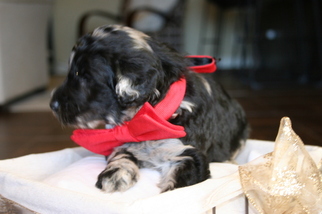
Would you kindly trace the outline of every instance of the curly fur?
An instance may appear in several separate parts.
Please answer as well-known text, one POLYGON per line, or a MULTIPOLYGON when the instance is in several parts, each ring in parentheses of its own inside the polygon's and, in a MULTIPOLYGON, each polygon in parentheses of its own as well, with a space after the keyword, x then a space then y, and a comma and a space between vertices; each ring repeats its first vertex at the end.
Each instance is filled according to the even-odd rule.
POLYGON ((247 123, 244 112, 238 103, 229 96, 219 84, 187 69, 193 63, 174 50, 138 31, 127 27, 116 25, 109 25, 100 27, 79 39, 72 51, 70 59, 68 76, 65 81, 53 94, 50 106, 62 124, 72 126, 84 128, 95 128, 101 124, 111 127, 121 124, 125 121, 130 120, 146 101, 154 105, 163 99, 172 83, 184 76, 187 81, 187 88, 185 96, 179 108, 173 115, 170 122, 174 124, 184 126, 187 135, 183 138, 139 143, 129 143, 115 150, 108 158, 107 168, 99 176, 96 186, 106 191, 124 191, 132 186, 137 179, 139 167, 149 167, 160 171, 162 176, 159 186, 164 191, 197 183, 209 178, 208 161, 228 161, 247 137, 248 133, 247 123))

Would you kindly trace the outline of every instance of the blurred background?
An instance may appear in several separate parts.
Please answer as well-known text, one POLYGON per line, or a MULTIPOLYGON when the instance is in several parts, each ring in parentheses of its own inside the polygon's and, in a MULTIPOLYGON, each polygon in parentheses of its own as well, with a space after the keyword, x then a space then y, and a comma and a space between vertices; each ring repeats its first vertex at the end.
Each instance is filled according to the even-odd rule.
POLYGON ((15 157, 36 152, 43 152, 76 146, 69 138, 71 129, 61 127, 52 115, 48 105, 51 90, 61 83, 68 71, 68 60, 71 49, 80 36, 103 24, 121 24, 133 27, 169 44, 182 53, 196 55, 211 55, 217 59, 217 72, 208 76, 222 83, 230 95, 241 103, 245 109, 252 128, 251 138, 266 140, 274 140, 278 129, 279 121, 283 116, 289 116, 293 122, 294 128, 306 144, 322 145, 322 112, 322 21, 321 14, 322 0, 161 0, 11 0, 0 0, 0 154, 0 159, 15 157))

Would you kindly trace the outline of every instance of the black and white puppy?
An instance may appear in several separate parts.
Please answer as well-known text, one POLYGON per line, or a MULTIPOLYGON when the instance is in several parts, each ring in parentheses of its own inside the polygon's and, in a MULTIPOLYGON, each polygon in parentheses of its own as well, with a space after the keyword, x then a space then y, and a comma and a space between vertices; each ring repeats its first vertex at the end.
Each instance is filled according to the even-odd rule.
POLYGON ((179 139, 170 139, 137 143, 130 142, 114 149, 113 153, 109 156, 106 169, 99 175, 96 186, 108 192, 124 191, 134 185, 138 178, 138 169, 144 167, 152 168, 161 172, 161 180, 158 186, 164 191, 195 184, 205 180, 210 177, 208 161, 225 161, 231 158, 248 136, 248 127, 244 112, 238 103, 230 98, 220 85, 188 69, 192 63, 179 53, 151 38, 143 33, 127 27, 116 25, 101 26, 78 40, 70 56, 68 76, 63 84, 54 91, 50 105, 54 113, 63 125, 73 126, 80 128, 95 128, 101 124, 116 126, 130 120, 145 102, 149 102, 153 106, 160 102, 166 95, 170 85, 184 76, 187 82, 186 94, 179 108, 168 122, 185 127, 187 135, 179 139))

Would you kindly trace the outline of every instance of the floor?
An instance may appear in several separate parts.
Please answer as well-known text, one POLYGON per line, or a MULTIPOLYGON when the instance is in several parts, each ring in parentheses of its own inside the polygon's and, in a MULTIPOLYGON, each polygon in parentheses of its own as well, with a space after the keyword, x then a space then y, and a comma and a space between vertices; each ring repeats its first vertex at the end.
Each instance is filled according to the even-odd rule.
MULTIPOLYGON (((215 78, 222 82, 222 83, 232 97, 238 100, 245 109, 252 130, 249 138, 274 141, 278 130, 280 119, 285 116, 290 117, 295 131, 302 139, 305 144, 322 146, 322 88, 305 86, 274 88, 266 88, 258 90, 252 90, 231 72, 222 71, 214 74, 215 78)), ((13 113, 7 112, 0 112, 0 159, 12 158, 34 153, 39 153, 53 151, 76 146, 70 139, 72 129, 61 126, 49 111, 24 111, 20 110, 13 113)), ((62 81, 62 77, 52 77, 49 88, 51 89, 62 81)))

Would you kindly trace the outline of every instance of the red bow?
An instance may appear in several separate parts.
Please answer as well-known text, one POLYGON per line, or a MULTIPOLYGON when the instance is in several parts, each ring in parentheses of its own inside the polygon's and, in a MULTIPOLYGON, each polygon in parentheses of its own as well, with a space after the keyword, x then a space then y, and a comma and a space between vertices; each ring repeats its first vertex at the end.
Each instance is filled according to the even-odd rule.
MULTIPOLYGON (((81 146, 95 153, 107 156, 113 151, 113 148, 128 142, 138 142, 150 140, 156 140, 172 138, 180 138, 185 136, 186 134, 182 126, 174 125, 167 121, 178 108, 184 97, 186 86, 186 80, 182 78, 171 85, 166 97, 159 103, 153 107, 148 103, 146 102, 132 119, 131 121, 127 121, 121 126, 117 126, 112 129, 76 129, 71 137, 72 140, 81 146)), ((195 58, 206 57, 213 60, 209 64, 190 67, 188 68, 200 73, 207 73, 215 71, 216 68, 213 57, 203 56, 190 56, 190 58, 195 58)))
POLYGON ((78 129, 73 132, 72 140, 89 150, 95 153, 101 154, 106 156, 110 154, 113 150, 113 148, 122 145, 127 142, 139 142, 149 140, 155 140, 171 138, 177 138, 184 137, 186 134, 182 126, 173 125, 164 119, 159 117, 156 113, 153 108, 149 103, 145 103, 138 113, 134 117, 131 121, 127 122, 121 126, 117 126, 112 129, 102 129, 98 130, 88 129, 78 129))

